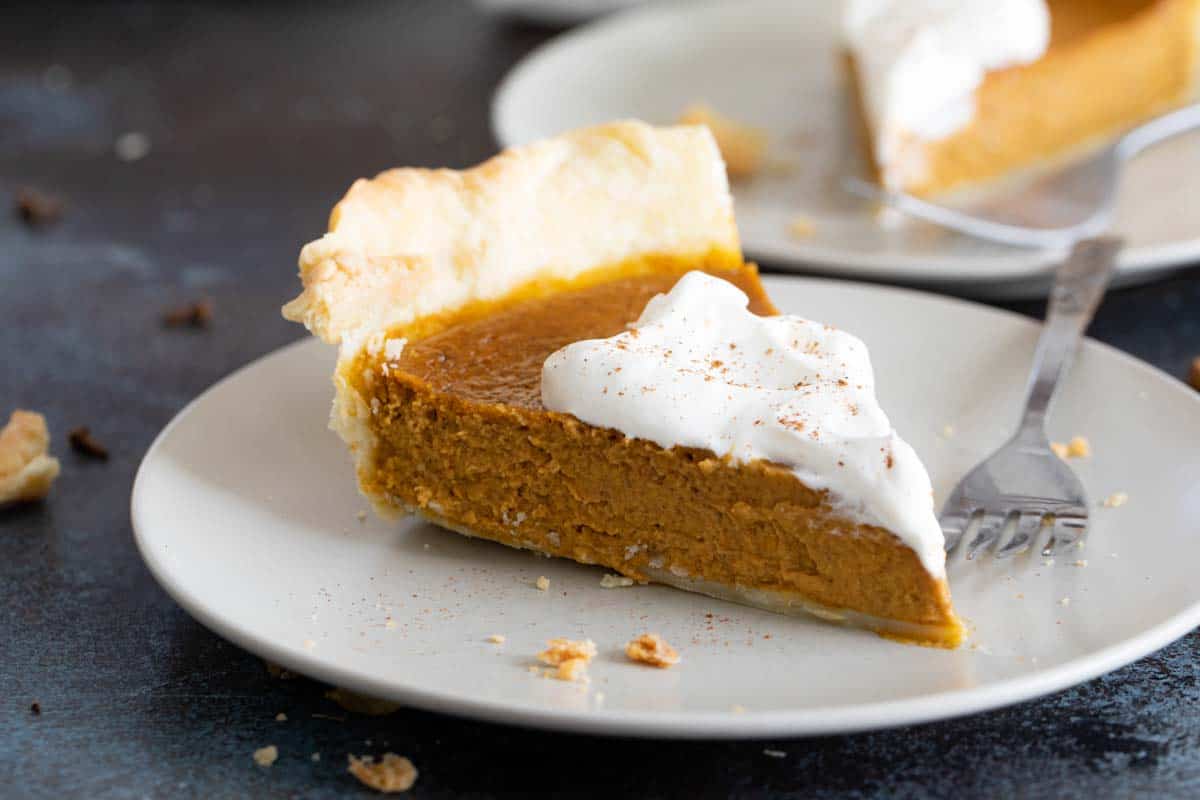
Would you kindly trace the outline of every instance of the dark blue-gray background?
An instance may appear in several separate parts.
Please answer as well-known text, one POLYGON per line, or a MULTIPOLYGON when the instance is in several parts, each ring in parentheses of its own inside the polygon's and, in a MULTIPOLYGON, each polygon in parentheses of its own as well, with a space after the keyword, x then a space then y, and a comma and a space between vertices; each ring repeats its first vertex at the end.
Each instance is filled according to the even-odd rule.
MULTIPOLYGON (((947 723, 863 735, 755 743, 684 743, 608 740, 533 732, 408 710, 377 719, 344 714, 309 680, 273 680, 260 660, 216 638, 186 615, 154 583, 135 552, 128 515, 129 490, 140 457, 160 428, 196 394, 235 368, 305 334, 279 317, 279 304, 294 293, 297 247, 322 232, 327 213, 352 179, 397 164, 466 166, 494 152, 486 117, 490 93, 506 69, 550 32, 511 26, 455 1, 358 0, 341 3, 80 4, 34 3, 0 10, 0 202, 10 203, 18 186, 35 185, 63 196, 69 206, 59 225, 31 231, 6 212, 0 216, 0 414, 20 405, 46 412, 64 472, 47 503, 0 513, 0 797, 329 797, 367 793, 344 770, 346 752, 394 751, 411 757, 422 772, 413 796, 441 797, 544 794, 631 797, 1124 797, 1145 793, 1182 797, 1200 796, 1199 639, 1195 633, 1126 669, 1047 699, 947 723), (212 298, 216 315, 209 330, 163 330, 163 309, 201 297, 212 298), (86 424, 113 452, 108 463, 87 462, 66 448, 65 431, 86 424), (114 139, 131 130, 150 137, 150 155, 131 164, 114 157, 114 139), (271 742, 281 750, 273 769, 256 768, 250 753, 271 742)), ((1200 272, 1192 270, 1150 286, 1113 292, 1099 313, 1092 334, 1180 377, 1200 347, 1200 272)), ((1009 306, 1038 315, 1040 303, 1009 306)))

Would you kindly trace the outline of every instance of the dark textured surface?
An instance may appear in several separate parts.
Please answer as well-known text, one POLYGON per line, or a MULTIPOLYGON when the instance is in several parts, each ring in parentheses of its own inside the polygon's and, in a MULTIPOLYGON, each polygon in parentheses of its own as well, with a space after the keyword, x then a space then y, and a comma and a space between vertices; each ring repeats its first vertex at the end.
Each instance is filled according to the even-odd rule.
MULTIPOLYGON (((61 223, 32 232, 7 212, 0 219, 0 413, 20 405, 47 413, 64 472, 49 502, 0 514, 0 796, 227 797, 335 797, 361 791, 344 769, 345 753, 391 750, 410 756, 422 771, 415 797, 542 793, 629 797, 1104 797, 1200 795, 1200 637, 1194 634, 1133 666, 1045 700, 961 720, 896 731, 795 741, 693 744, 590 739, 517 730, 408 710, 381 719, 346 715, 309 680, 272 680, 259 660, 203 630, 156 587, 134 550, 126 504, 136 464, 158 430, 197 393, 233 369, 303 334, 277 316, 279 303, 293 292, 296 248, 322 229, 327 211, 351 179, 398 163, 466 165, 492 152, 486 102, 503 71, 546 34, 503 26, 458 3, 383 0, 340 4, 72 5, 34 4, 3 12, 0 57, 0 200, 11 202, 19 185, 30 184, 61 194, 68 204, 61 223), (204 296, 213 299, 216 319, 208 330, 162 328, 163 310, 204 296), (66 431, 82 423, 111 449, 108 463, 85 460, 66 449, 66 431), (144 131, 153 143, 149 156, 130 164, 113 156, 113 140, 125 131, 144 131), (269 771, 252 764, 251 751, 273 741, 281 758, 269 771), (73 81, 64 83, 54 64, 69 66, 73 81)), ((1114 292, 1100 312, 1093 334, 1178 376, 1200 348, 1200 274, 1194 271, 1151 286, 1114 292)), ((1017 310, 1038 314, 1040 304, 1019 304, 1017 310)))

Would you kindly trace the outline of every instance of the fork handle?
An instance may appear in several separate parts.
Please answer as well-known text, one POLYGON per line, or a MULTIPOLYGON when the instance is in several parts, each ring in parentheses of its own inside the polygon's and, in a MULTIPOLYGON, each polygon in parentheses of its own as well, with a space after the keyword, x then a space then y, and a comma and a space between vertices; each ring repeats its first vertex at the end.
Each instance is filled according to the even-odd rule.
POLYGON ((1108 285, 1116 257, 1123 243, 1119 237, 1096 237, 1078 241, 1057 270, 1049 300, 1046 318, 1033 361, 1019 436, 1043 443, 1045 439, 1045 419, 1059 382, 1072 361, 1084 332, 1090 323, 1108 285))
POLYGON ((1131 158, 1147 148, 1168 138, 1200 128, 1200 103, 1196 103, 1163 115, 1132 129, 1121 138, 1115 146, 1118 154, 1122 159, 1131 158))

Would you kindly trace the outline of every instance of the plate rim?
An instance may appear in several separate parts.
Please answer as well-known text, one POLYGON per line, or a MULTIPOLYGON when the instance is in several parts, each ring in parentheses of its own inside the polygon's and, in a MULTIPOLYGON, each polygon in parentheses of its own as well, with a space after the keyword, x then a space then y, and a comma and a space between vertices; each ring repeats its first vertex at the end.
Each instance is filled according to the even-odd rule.
MULTIPOLYGON (((384 698, 427 711, 527 728, 608 736, 686 740, 759 739, 846 734, 934 722, 991 710, 1042 697, 1086 682, 1155 652, 1200 625, 1200 595, 1188 606, 1158 624, 1130 638, 1064 664, 979 687, 955 689, 902 699, 878 701, 848 706, 821 706, 789 710, 748 710, 744 712, 631 711, 606 709, 570 710, 528 706, 389 681, 320 660, 304 650, 260 637, 237 622, 208 611, 202 599, 181 585, 155 551, 145 514, 147 474, 172 431, 203 401, 229 383, 294 350, 329 348, 324 342, 308 336, 261 355, 219 379, 183 407, 159 432, 138 465, 130 495, 130 519, 138 553, 159 586, 202 626, 252 654, 327 683, 384 698)), ((824 277, 773 275, 764 277, 765 283, 826 284, 852 291, 913 296, 1034 327, 1039 323, 1021 314, 964 299, 903 287, 870 285, 824 277)), ((1179 392, 1200 406, 1200 396, 1172 375, 1113 346, 1088 338, 1087 347, 1094 347, 1163 382, 1165 391, 1179 392)))
MULTIPOLYGON (((746 254, 781 268, 837 278, 891 280, 930 285, 956 286, 965 289, 1046 280, 1057 257, 1051 252, 1013 247, 1003 255, 981 258, 908 254, 856 254, 838 259, 835 249, 798 242, 794 252, 785 252, 776 247, 762 246, 742 241, 746 254), (941 271, 963 262, 988 265, 987 269, 977 269, 968 274, 947 274, 941 271), (914 266, 918 261, 933 267, 922 270, 914 266)), ((502 148, 525 143, 515 133, 508 104, 522 78, 533 73, 540 62, 589 39, 601 37, 643 18, 661 17, 668 18, 686 12, 692 14, 712 13, 728 5, 722 0, 667 0, 616 11, 558 34, 534 47, 507 70, 493 91, 489 106, 489 120, 494 138, 502 148)), ((1200 236, 1193 239, 1123 248, 1117 259, 1114 281, 1121 283, 1149 279, 1200 261, 1200 236)), ((782 0, 742 0, 748 13, 757 13, 754 7, 783 6, 782 0)))

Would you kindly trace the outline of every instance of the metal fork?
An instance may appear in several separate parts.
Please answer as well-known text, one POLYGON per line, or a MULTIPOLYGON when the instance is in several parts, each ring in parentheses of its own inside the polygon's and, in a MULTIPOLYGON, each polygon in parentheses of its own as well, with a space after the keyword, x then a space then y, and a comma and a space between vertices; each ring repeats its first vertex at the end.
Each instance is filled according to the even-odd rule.
POLYGON ((955 550, 976 515, 982 514, 980 525, 967 547, 968 560, 996 544, 1012 519, 1016 522, 1014 535, 995 552, 998 558, 1023 553, 1033 545, 1045 524, 1051 528, 1051 536, 1041 553, 1047 556, 1078 541, 1087 530, 1090 507, 1085 489, 1073 471, 1051 449, 1045 429, 1046 416, 1060 378, 1064 375, 1105 291, 1121 241, 1116 238, 1094 238, 1077 243, 1057 273, 1050 297, 1046 320, 1035 352, 1023 413, 1017 431, 1007 443, 968 473, 946 501, 940 518, 947 552, 955 550))
POLYGON ((1007 443, 973 469, 950 494, 940 517, 947 553, 956 550, 977 515, 982 518, 966 549, 968 560, 997 545, 996 556, 1002 559, 1030 549, 1046 526, 1052 531, 1042 553, 1046 557, 1077 542, 1087 531, 1090 507, 1085 489, 1073 471, 1050 449, 1044 423, 1059 380, 1065 373, 1107 287, 1122 240, 1114 237, 1092 238, 1110 225, 1115 207, 1117 183, 1123 163, 1149 147, 1175 135, 1200 128, 1199 103, 1170 113, 1137 127, 1088 158, 1021 184, 1008 184, 989 194, 960 198, 957 207, 942 206, 901 192, 888 191, 853 178, 845 182, 852 193, 879 200, 902 212, 977 237, 1017 246, 1072 250, 1056 272, 1043 330, 1035 353, 1023 414, 1016 433, 1007 443), (1013 521, 1014 534, 1000 546, 998 542, 1013 521))

